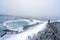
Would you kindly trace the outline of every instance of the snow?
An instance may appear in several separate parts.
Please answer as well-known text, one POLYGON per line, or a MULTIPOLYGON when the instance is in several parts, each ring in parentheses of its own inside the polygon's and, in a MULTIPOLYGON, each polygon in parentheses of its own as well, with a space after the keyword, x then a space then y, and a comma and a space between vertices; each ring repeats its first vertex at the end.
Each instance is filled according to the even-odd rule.
POLYGON ((45 22, 43 23, 38 25, 32 29, 30 29, 18 34, 15 34, 3 40, 29 40, 28 36, 29 37, 30 35, 32 38, 34 34, 35 35, 40 31, 44 31, 42 30, 46 29, 47 22, 45 22))
POLYGON ((57 22, 60 22, 60 20, 57 20, 57 22))

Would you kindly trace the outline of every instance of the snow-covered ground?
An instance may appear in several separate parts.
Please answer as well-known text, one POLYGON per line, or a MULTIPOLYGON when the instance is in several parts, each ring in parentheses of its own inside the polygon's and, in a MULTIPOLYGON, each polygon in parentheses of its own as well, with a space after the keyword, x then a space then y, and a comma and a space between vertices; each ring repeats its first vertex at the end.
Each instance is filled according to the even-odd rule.
MULTIPOLYGON (((43 18, 39 19, 40 17, 38 18, 39 20, 36 19, 36 18, 30 18, 30 17, 29 18, 19 17, 18 16, 0 15, 0 40, 53 40, 54 37, 56 38, 54 35, 52 35, 53 34, 53 32, 57 31, 57 30, 55 30, 56 28, 54 28, 53 26, 50 25, 50 27, 45 26, 47 25, 47 21, 45 21, 46 18, 44 18, 44 19, 43 18), (15 21, 18 21, 18 20, 20 21, 19 19, 24 19, 25 20, 25 19, 30 19, 27 21, 31 23, 29 25, 31 25, 32 24, 33 26, 28 29, 20 33, 18 33, 16 34, 16 32, 7 32, 7 34, 3 35, 4 33, 6 33, 6 32, 3 31, 2 30, 6 29, 5 26, 3 26, 4 25, 3 23, 6 23, 7 21, 10 21, 11 22, 13 20, 14 21, 15 20, 15 21), (33 24, 36 23, 39 25, 36 25, 34 26, 33 24), (40 20, 43 19, 44 21, 40 21, 40 20), (41 23, 41 24, 38 24, 38 23, 41 23), (1 37, 2 34, 3 36, 1 37), (55 31, 52 30, 55 30, 55 31), (50 27, 52 27, 50 28, 50 27), (49 35, 47 36, 47 35, 49 35), (44 21, 45 21, 45 22, 44 21), (47 28, 46 27, 47 27, 47 28), (52 36, 51 35, 52 35, 52 36), (54 36, 54 37, 53 36, 54 36), (51 37, 51 38, 50 37, 51 37), (53 38, 52 37, 53 37, 53 38)), ((56 22, 60 22, 60 20, 57 21, 51 21, 51 24, 52 22, 55 22, 54 24, 54 26, 56 26, 58 28, 58 32, 57 33, 58 33, 58 36, 60 37, 60 29, 59 28, 60 28, 60 23, 56 23, 56 22), (55 24, 56 23, 56 24, 55 24)), ((55 17, 53 18, 54 19, 54 18, 56 19, 55 17)), ((56 40, 55 38, 54 40, 56 40)), ((9 27, 8 27, 9 28, 9 27)), ((55 33, 56 34, 56 33, 55 33)))
MULTIPOLYGON (((30 39, 34 40, 33 37, 34 39, 34 35, 38 35, 36 34, 41 35, 37 33, 42 32, 46 29, 46 28, 49 29, 51 28, 47 28, 47 24, 47 21, 43 22, 45 21, 42 21, 34 19, 29 20, 23 19, 30 23, 29 25, 32 25, 38 23, 38 25, 33 26, 30 28, 17 34, 15 33, 13 33, 7 32, 7 34, 0 38, 0 40, 30 40, 30 39), (40 23, 41 23, 41 24, 40 25, 40 23)), ((15 22, 14 20, 12 21, 7 21, 4 23, 2 24, 5 26, 7 26, 6 23, 11 22, 15 22)), ((20 21, 21 20, 16 20, 16 21, 20 21)), ((21 22, 23 20, 22 18, 21 22)), ((54 22, 55 22, 55 21, 54 20, 54 22)), ((9 28, 9 27, 8 26, 8 28, 9 28)), ((19 30, 18 29, 18 31, 19 31, 19 30)), ((46 39, 45 38, 45 40, 46 40, 46 39)), ((49 38, 49 40, 50 40, 50 39, 49 38)))
POLYGON ((21 33, 17 34, 9 35, 11 36, 7 38, 3 38, 0 40, 31 40, 27 37, 31 36, 29 37, 33 37, 33 35, 35 35, 40 31, 42 31, 47 28, 46 27, 47 22, 45 22, 43 23, 38 25, 32 29, 27 30, 21 33))

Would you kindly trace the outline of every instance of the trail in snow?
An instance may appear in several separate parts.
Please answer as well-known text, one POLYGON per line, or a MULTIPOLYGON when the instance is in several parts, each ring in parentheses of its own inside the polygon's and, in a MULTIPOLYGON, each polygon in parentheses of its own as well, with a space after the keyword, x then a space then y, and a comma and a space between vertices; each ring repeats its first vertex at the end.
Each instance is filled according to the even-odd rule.
POLYGON ((4 40, 29 40, 28 37, 29 36, 33 37, 33 35, 35 35, 40 31, 44 30, 46 28, 47 22, 45 22, 43 23, 38 25, 32 29, 30 29, 24 32, 17 34, 13 35, 10 37, 4 40))

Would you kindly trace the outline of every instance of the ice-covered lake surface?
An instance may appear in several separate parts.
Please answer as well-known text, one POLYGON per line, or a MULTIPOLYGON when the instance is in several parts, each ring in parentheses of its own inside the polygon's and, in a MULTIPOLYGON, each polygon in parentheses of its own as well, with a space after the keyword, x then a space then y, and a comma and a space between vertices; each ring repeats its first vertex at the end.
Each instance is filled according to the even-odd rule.
POLYGON ((10 22, 6 23, 6 26, 17 28, 22 27, 20 26, 25 26, 29 24, 29 22, 25 21, 16 21, 14 22, 10 22))
POLYGON ((9 29, 12 30, 17 30, 15 31, 22 30, 23 30, 23 27, 29 25, 31 21, 30 21, 26 19, 21 19, 19 20, 7 21, 4 23, 2 24, 5 26, 9 29))

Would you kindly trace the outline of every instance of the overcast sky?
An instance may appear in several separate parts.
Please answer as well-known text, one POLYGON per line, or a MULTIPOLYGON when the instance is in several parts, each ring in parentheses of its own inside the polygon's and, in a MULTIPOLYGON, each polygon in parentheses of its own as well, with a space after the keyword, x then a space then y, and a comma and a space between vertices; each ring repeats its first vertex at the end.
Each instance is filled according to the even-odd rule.
POLYGON ((0 14, 6 14, 11 15, 24 16, 60 16, 60 0, 0 0, 0 14))

